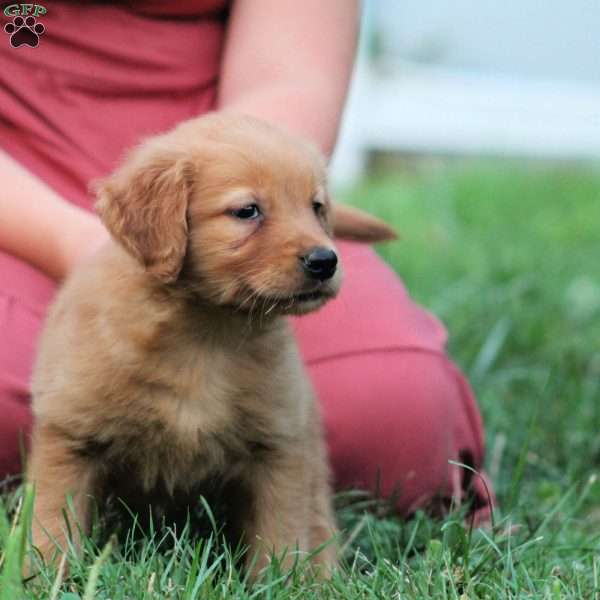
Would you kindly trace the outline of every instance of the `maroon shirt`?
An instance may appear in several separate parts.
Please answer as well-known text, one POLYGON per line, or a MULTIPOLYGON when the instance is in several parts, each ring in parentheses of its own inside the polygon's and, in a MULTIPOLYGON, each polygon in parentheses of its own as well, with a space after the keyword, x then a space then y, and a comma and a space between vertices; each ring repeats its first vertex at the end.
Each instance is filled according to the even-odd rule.
MULTIPOLYGON (((47 13, 37 17, 45 29, 36 48, 25 46, 14 48, 9 44, 9 35, 0 30, 0 68, 0 146, 70 201, 87 208, 92 207, 87 185, 91 180, 107 174, 113 169, 126 149, 136 144, 141 138, 167 130, 184 119, 204 113, 214 107, 228 3, 224 0, 171 1, 146 0, 119 3, 54 1, 46 3, 47 13)), ((13 19, 1 14, 1 28, 13 19)))

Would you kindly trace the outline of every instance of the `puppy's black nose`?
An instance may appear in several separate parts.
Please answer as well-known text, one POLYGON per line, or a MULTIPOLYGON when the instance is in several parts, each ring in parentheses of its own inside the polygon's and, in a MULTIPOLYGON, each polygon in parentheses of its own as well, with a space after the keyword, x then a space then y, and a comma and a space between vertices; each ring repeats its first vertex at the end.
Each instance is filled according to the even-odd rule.
POLYGON ((303 270, 310 278, 322 281, 329 279, 333 276, 336 270, 338 259, 336 253, 330 249, 322 247, 315 247, 300 258, 303 270))

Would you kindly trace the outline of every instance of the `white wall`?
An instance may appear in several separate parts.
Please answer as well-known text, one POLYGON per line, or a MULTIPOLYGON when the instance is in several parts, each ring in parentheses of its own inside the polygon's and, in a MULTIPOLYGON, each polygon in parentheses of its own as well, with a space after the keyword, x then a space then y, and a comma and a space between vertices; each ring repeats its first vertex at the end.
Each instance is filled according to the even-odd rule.
POLYGON ((600 159, 600 0, 366 0, 363 34, 355 79, 332 169, 335 183, 349 183, 361 174, 368 151, 376 149, 415 153, 478 154, 580 159, 600 159), (374 39, 379 50, 373 59, 374 39))
POLYGON ((596 0, 366 0, 365 7, 373 21, 373 26, 381 32, 387 52, 397 59, 408 59, 424 64, 431 63, 454 69, 495 73, 518 77, 588 81, 600 82, 600 2, 596 0))

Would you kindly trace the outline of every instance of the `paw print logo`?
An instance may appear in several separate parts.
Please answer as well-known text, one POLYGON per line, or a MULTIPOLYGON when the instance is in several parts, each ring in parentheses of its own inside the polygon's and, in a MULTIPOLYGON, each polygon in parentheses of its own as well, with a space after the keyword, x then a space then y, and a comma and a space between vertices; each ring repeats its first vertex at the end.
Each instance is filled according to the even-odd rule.
POLYGON ((11 23, 7 23, 4 28, 5 32, 10 35, 10 44, 15 48, 25 45, 34 48, 38 46, 39 42, 39 37, 44 33, 45 29, 44 25, 36 22, 35 17, 31 16, 24 18, 20 16, 16 16, 11 23))

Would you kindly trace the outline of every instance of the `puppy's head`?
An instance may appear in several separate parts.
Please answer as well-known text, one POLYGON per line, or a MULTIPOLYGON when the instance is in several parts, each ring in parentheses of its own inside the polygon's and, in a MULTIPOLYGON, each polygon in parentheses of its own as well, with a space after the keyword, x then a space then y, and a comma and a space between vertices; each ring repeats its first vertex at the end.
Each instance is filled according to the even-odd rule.
POLYGON ((324 160, 312 146, 265 123, 246 117, 215 114, 184 123, 168 134, 151 139, 134 151, 125 164, 99 187, 97 210, 113 237, 152 274, 166 284, 187 286, 213 304, 234 306, 239 309, 298 314, 314 310, 336 295, 340 284, 340 267, 333 239, 332 205, 327 193, 324 160))

